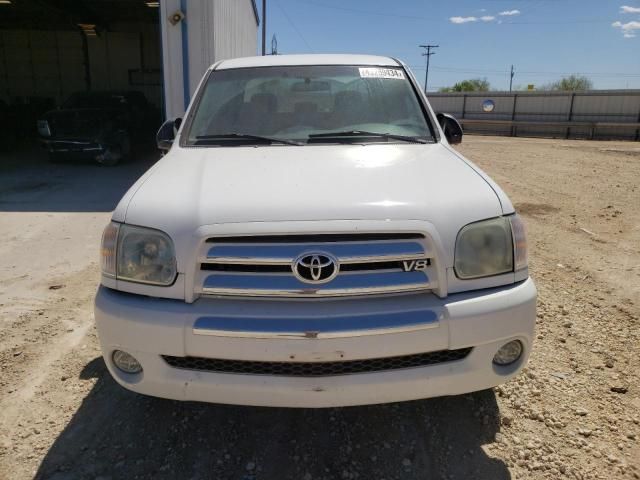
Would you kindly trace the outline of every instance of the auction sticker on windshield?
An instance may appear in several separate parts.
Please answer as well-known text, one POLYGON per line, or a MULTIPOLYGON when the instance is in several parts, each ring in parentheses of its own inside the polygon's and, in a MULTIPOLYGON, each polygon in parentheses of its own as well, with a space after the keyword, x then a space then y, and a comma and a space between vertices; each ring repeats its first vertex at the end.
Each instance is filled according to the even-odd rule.
POLYGON ((359 68, 360 77, 365 78, 374 78, 397 79, 403 79, 405 78, 404 74, 402 70, 398 69, 388 68, 369 67, 365 68, 359 68))

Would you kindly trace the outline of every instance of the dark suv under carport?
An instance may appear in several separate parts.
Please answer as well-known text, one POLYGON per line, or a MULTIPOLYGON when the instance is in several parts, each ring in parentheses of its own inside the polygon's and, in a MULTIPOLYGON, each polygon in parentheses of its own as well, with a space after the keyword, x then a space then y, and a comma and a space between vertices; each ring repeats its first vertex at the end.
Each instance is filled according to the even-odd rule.
POLYGON ((159 112, 147 100, 142 92, 130 91, 126 92, 78 92, 71 95, 62 105, 60 109, 47 112, 38 122, 38 133, 51 161, 58 161, 66 159, 92 159, 102 164, 113 165, 130 156, 133 147, 141 146, 152 142, 160 120, 159 112))

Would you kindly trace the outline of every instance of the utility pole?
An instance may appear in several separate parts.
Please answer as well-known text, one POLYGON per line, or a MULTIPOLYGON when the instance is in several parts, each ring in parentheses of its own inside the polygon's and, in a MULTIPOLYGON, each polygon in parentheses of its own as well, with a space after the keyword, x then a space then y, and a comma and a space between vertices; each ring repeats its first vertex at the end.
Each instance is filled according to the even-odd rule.
POLYGON ((266 0, 263 0, 262 3, 262 56, 266 56, 266 0))
POLYGON ((421 55, 426 57, 426 66, 425 79, 424 92, 426 97, 427 92, 428 78, 430 59, 431 54, 432 55, 436 53, 431 50, 439 47, 439 45, 419 45, 420 48, 424 48, 425 52, 421 55))
POLYGON ((513 80, 515 74, 514 70, 514 66, 512 65, 511 64, 510 79, 510 83, 509 92, 512 92, 512 88, 513 80))

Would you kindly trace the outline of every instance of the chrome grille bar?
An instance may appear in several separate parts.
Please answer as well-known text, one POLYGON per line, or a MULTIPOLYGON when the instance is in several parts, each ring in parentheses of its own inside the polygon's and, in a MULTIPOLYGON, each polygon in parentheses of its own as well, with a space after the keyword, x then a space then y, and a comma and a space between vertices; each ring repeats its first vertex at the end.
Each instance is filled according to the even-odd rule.
POLYGON ((240 274, 214 273, 205 278, 203 289, 203 293, 227 295, 237 294, 255 296, 334 296, 359 295, 376 293, 403 292, 427 289, 430 281, 423 272, 389 272, 373 273, 363 272, 354 273, 350 272, 341 274, 328 284, 312 285, 297 280, 293 275, 285 274, 240 274))
POLYGON ((242 263, 265 264, 289 264, 297 257, 306 251, 326 251, 337 257, 340 263, 352 263, 406 260, 425 257, 425 248, 419 243, 414 241, 404 242, 377 242, 321 243, 265 244, 216 245, 209 249, 206 257, 201 263, 242 263))
POLYGON ((431 289, 435 286, 431 279, 437 277, 431 262, 433 256, 423 235, 400 233, 395 240, 393 234, 380 234, 332 234, 280 236, 221 237, 207 240, 203 254, 199 259, 200 267, 199 293, 207 295, 318 297, 410 292, 431 289), (297 258, 310 252, 327 254, 336 259, 341 268, 337 276, 326 283, 315 284, 302 281, 295 276, 291 266, 297 258), (427 269, 418 271, 405 271, 404 262, 410 262, 416 260, 426 260, 427 269))

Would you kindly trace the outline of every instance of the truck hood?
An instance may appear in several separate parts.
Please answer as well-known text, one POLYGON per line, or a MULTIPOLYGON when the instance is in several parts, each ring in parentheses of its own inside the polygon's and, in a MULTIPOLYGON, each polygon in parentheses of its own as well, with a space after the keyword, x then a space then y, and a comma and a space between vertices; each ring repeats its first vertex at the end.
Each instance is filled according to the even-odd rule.
POLYGON ((378 144, 364 145, 271 146, 220 148, 181 148, 176 146, 133 186, 114 213, 114 220, 161 229, 173 236, 193 232, 200 226, 225 223, 347 220, 421 220, 433 223, 444 243, 454 242, 459 229, 470 222, 502 215, 503 211, 495 186, 477 171, 474 166, 443 144, 378 144))

